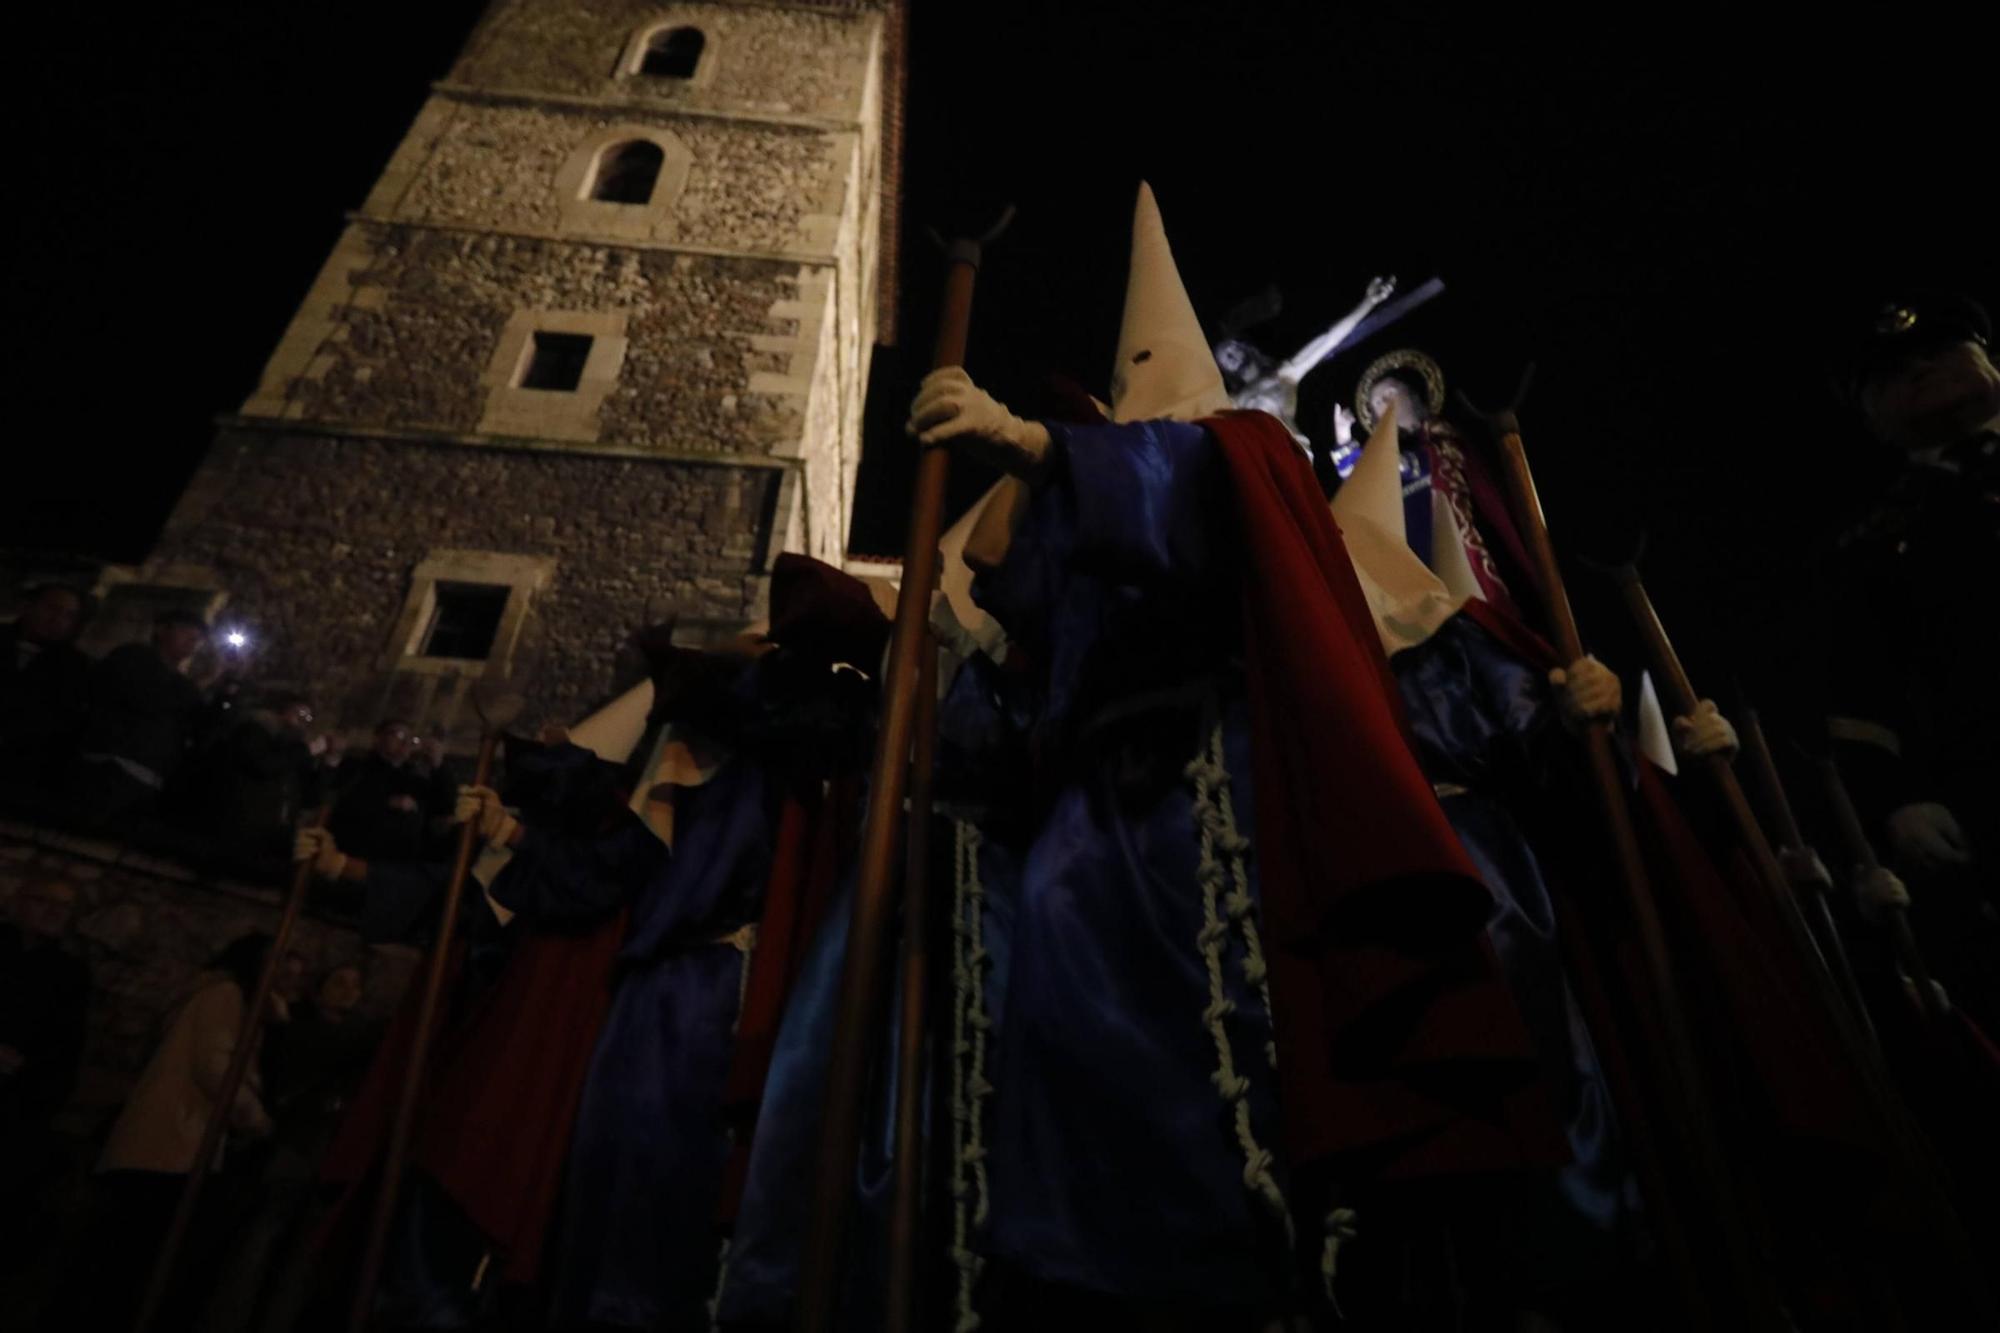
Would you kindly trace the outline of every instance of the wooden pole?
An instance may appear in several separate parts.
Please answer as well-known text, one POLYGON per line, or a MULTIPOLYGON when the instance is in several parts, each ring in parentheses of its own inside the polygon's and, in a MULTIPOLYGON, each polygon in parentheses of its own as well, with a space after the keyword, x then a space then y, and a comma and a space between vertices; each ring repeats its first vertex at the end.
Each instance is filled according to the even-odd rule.
MULTIPOLYGON (((1715 1232, 1730 1282, 1743 1308, 1718 1310, 1687 1236, 1678 1229, 1660 1235, 1672 1267, 1676 1268, 1693 1327, 1719 1327, 1718 1314, 1753 1327, 1779 1329, 1787 1326, 1769 1278, 1755 1258, 1716 1129, 1717 1122, 1696 1055, 1653 890, 1641 855, 1611 735, 1611 718, 1592 722, 1581 735, 1600 818, 1610 842, 1623 896, 1635 927, 1644 970, 1643 988, 1650 995, 1663 1049, 1649 1054, 1660 1063, 1655 1079, 1657 1096, 1679 1103, 1652 1120, 1677 1137, 1687 1172, 1671 1172, 1656 1157, 1653 1171, 1655 1190, 1677 1192, 1692 1187, 1701 1198, 1700 1221, 1715 1232)), ((1498 443, 1511 506, 1530 553, 1557 649, 1567 663, 1582 658, 1583 648, 1513 409, 1485 415, 1498 443)), ((1641 1144, 1641 1152, 1656 1152, 1654 1145, 1641 1144)))
MULTIPOLYGON (((1820 997, 1840 1034, 1851 1043, 1866 1043, 1866 1051, 1853 1051, 1865 1068, 1880 1074, 1880 1048, 1858 990, 1848 1000, 1834 997, 1834 970, 1815 942, 1788 879, 1766 839, 1727 755, 1705 755, 1693 763, 1703 772, 1741 848, 1796 951, 1821 982, 1820 997), (1861 1012, 1845 1020, 1856 1004, 1861 1012)), ((1678 717, 1690 716, 1701 703, 1645 587, 1636 567, 1626 564, 1610 571, 1620 590, 1670 705, 1678 717)))
MULTIPOLYGON (((883 690, 883 712, 872 769, 853 905, 830 1057, 810 1220, 794 1319, 798 1333, 828 1333, 836 1316, 839 1264, 859 1142, 866 1070, 885 990, 884 958, 890 926, 898 831, 916 721, 920 660, 928 649, 929 592, 936 585, 949 454, 933 447, 919 455, 899 596, 883 690)), ((973 293, 983 245, 998 233, 998 226, 981 239, 960 238, 947 245, 947 271, 932 364, 935 369, 963 364, 973 293)))
MULTIPOLYGON (((1959 1277, 1971 1309, 1991 1310, 1968 1239, 1957 1217, 1931 1149, 1900 1100, 1871 1027, 1855 1021, 1832 991, 1832 978, 1823 967, 1812 973, 1820 979, 1820 1002, 1859 1079, 1859 1086, 1868 1091, 1905 1183, 1921 1194, 1929 1243, 1959 1277)), ((1725 755, 1716 754, 1702 761, 1775 909, 1800 956, 1817 957, 1806 922, 1725 755)), ((1627 567, 1624 597, 1678 711, 1686 715, 1695 707, 1696 695, 1635 571, 1627 567)), ((1901 1317, 1885 1272, 1856 1272, 1855 1277, 1873 1305, 1871 1317, 1892 1323, 1901 1317)))
MULTIPOLYGON (((1878 1055, 1874 1032, 1863 1005, 1858 1016, 1843 1021, 1841 1015, 1860 999, 1857 991, 1849 1000, 1836 1000, 1829 990, 1835 980, 1832 964, 1820 951, 1786 875, 1755 817, 1727 755, 1718 752, 1694 760, 1708 782, 1740 846, 1789 936, 1792 947, 1811 964, 1810 972, 1824 982, 1821 997, 1844 1035, 1860 1037, 1878 1055)), ((1676 716, 1693 715, 1700 699, 1667 635, 1635 566, 1627 565, 1610 571, 1647 651, 1648 658, 1676 716)))
MULTIPOLYGON (((1850 863, 1862 871, 1877 871, 1881 866, 1836 764, 1830 756, 1819 760, 1826 793, 1850 863)), ((1948 1017, 1936 996, 1930 971, 1919 949, 1902 908, 1892 908, 1883 913, 1899 958, 1916 986, 1919 1004, 1927 1020, 1933 1023, 1942 1023, 1948 1017)))
POLYGON ((930 834, 937 719, 937 646, 926 631, 918 673, 916 730, 911 761, 908 809, 908 845, 905 874, 901 979, 901 1020, 896 1087, 895 1172, 889 1235, 887 1333, 911 1333, 919 1326, 921 1274, 924 1072, 931 986, 931 929, 930 834))
MULTIPOLYGON (((136 1333, 147 1333, 157 1319, 173 1281, 175 1267, 191 1226, 210 1167, 222 1147, 238 1092, 255 1057, 278 971, 286 954, 312 880, 312 862, 300 861, 295 867, 271 944, 250 995, 246 999, 239 1031, 187 1179, 150 1274, 134 1326, 136 1333)), ((310 819, 306 827, 323 828, 331 809, 323 804, 310 819)))
MULTIPOLYGON (((413 1136, 418 1108, 464 889, 479 841, 476 818, 461 826, 455 857, 441 907, 436 937, 428 957, 408 1055, 401 1082, 390 1135, 347 1323, 348 1333, 361 1333, 368 1327, 413 1136)), ((490 783, 500 733, 491 729, 482 737, 472 785, 485 786, 490 783)))
MULTIPOLYGON (((1806 881, 1787 875, 1793 890, 1807 909, 1809 923, 1821 952, 1851 1010, 1879 1047, 1879 1041, 1828 899, 1832 884, 1820 876, 1806 881)), ((1740 730, 1752 774, 1763 794, 1765 807, 1776 827, 1782 848, 1803 856, 1813 856, 1804 839, 1755 708, 1745 707, 1740 711, 1740 730)))
MULTIPOLYGON (((1900 1116, 1894 1121, 1905 1156, 1903 1170, 1910 1184, 1925 1192, 1931 1211, 1928 1244, 1955 1282, 1963 1305, 1963 1327, 1995 1327, 2000 1317, 1990 1286, 1991 1257, 1981 1260, 1943 1185, 1943 1169, 1918 1131, 1900 1116)), ((1881 868, 1837 765, 1829 755, 1819 760, 1827 797, 1851 862, 1863 871, 1881 868)), ((1937 999, 1931 976, 1901 909, 1889 909, 1885 914, 1897 951, 1918 992, 1918 1002, 1927 1022, 1935 1028, 1951 1022, 1949 1013, 1937 999)))

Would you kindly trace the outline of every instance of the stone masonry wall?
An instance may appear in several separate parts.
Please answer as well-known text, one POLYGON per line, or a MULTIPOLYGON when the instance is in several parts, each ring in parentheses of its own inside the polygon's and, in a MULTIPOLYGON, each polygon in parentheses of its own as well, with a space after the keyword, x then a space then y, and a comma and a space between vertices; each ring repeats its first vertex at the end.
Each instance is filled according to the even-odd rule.
POLYGON ((492 14, 450 75, 453 82, 491 88, 610 98, 690 108, 743 110, 828 117, 853 116, 864 84, 868 47, 879 19, 873 14, 835 15, 722 4, 662 4, 654 0, 595 0, 557 5, 511 0, 492 14), (683 23, 702 29, 708 41, 695 79, 682 81, 621 76, 620 61, 635 33, 661 23, 683 23))
MULTIPOLYGON (((0 909, 25 882, 45 877, 63 877, 77 888, 73 944, 89 966, 93 983, 87 1042, 73 1110, 84 1129, 105 1123, 118 1106, 163 1033, 169 1014, 187 995, 206 962, 225 945, 246 933, 274 931, 280 908, 278 889, 201 878, 181 865, 116 846, 9 823, 0 826, 0 909)), ((366 984, 360 1014, 385 1018, 397 1002, 417 960, 417 950, 401 945, 367 947, 348 924, 308 914, 301 919, 290 946, 305 957, 312 977, 335 965, 354 963, 362 967, 366 984)))
POLYGON ((619 127, 642 122, 672 133, 693 155, 684 187, 652 228, 648 239, 659 243, 824 254, 832 239, 806 221, 839 213, 848 167, 845 139, 822 131, 707 119, 441 98, 401 150, 390 172, 409 183, 389 207, 398 220, 548 232, 562 230, 562 196, 556 178, 575 153, 619 127))
POLYGON ((534 595, 517 657, 531 668, 523 726, 542 720, 572 721, 610 689, 614 655, 632 630, 668 618, 747 623, 761 614, 780 470, 386 439, 347 438, 243 428, 222 431, 161 538, 156 558, 211 567, 232 592, 227 615, 248 625, 265 648, 258 674, 307 686, 326 715, 351 728, 370 724, 385 687, 385 655, 415 567, 433 549, 471 549, 554 559, 549 586, 534 595))
MULTIPOLYGON (((858 438, 849 454, 835 448, 808 449, 804 455, 808 545, 807 554, 839 567, 846 552, 847 519, 852 505, 851 469, 845 466, 846 458, 859 456, 858 438)), ((822 355, 815 365, 809 393, 804 438, 810 442, 840 442, 846 425, 843 395, 847 390, 845 367, 833 354, 822 355)), ((832 302, 825 306, 825 326, 819 343, 830 352, 838 345, 834 328, 838 312, 832 302)))
POLYGON ((772 305, 796 296, 800 270, 784 263, 404 227, 355 224, 346 303, 328 311, 329 326, 311 350, 311 362, 282 388, 290 412, 314 421, 472 432, 479 425, 487 387, 483 381, 507 321, 517 310, 626 311, 629 349, 617 382, 599 411, 601 444, 691 452, 760 453, 800 437, 799 403, 786 395, 749 392, 753 374, 789 370, 788 353, 758 349, 757 340, 796 336, 798 320, 772 315, 772 305))

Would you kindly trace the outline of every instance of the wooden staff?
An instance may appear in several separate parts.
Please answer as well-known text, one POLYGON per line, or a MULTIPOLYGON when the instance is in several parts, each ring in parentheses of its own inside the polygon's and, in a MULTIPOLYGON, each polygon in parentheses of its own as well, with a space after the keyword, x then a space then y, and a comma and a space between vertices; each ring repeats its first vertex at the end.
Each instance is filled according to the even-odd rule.
MULTIPOLYGON (((1654 1077, 1657 1096, 1680 1103, 1653 1120, 1677 1134, 1691 1180, 1656 1157, 1657 1146, 1647 1141, 1634 1146, 1650 1159, 1648 1172, 1657 1198, 1693 1185, 1703 1199, 1703 1222, 1715 1231, 1732 1285, 1744 1308, 1719 1312, 1772 1330, 1787 1326, 1767 1276, 1756 1261, 1715 1128, 1717 1123, 1697 1058, 1657 905, 1639 847, 1607 718, 1593 720, 1581 733, 1599 814, 1610 843, 1626 905, 1636 929, 1651 1005, 1662 1039, 1662 1050, 1647 1053, 1661 1064, 1654 1077)), ((1566 664, 1583 658, 1584 651, 1524 447, 1515 410, 1530 378, 1525 375, 1514 405, 1493 413, 1482 412, 1460 393, 1460 403, 1489 424, 1502 456, 1510 506, 1528 546, 1557 649, 1566 664)), ((1681 1228, 1662 1228, 1661 1239, 1671 1265, 1677 1270, 1693 1327, 1720 1327, 1705 1277, 1681 1228)))
MULTIPOLYGON (((1829 755, 1819 760, 1826 793, 1850 863, 1859 870, 1871 872, 1882 868, 1837 766, 1829 755)), ((1935 993, 1931 974, 1910 928, 1903 907, 1885 909, 1884 917, 1899 958, 1916 985, 1918 1001, 1927 1020, 1936 1023, 1945 1021, 1947 1016, 1935 993)))
MULTIPOLYGON (((1991 1270, 1991 1258, 1981 1259, 1943 1184, 1945 1176, 1930 1147, 1896 1102, 1885 1099, 1903 1156, 1901 1167, 1908 1183, 1921 1192, 1927 1213, 1926 1242, 1956 1283, 1964 1327, 2000 1327, 2000 1314, 1986 1276, 1991 1270)), ((1851 862, 1863 871, 1881 868, 1834 760, 1824 755, 1819 761, 1828 799, 1851 862)), ((1950 1022, 1950 1013, 1938 1002, 1929 970, 1920 953, 1901 908, 1884 913, 1901 960, 1916 986, 1919 1004, 1928 1023, 1936 1027, 1950 1022)))
MULTIPOLYGON (((1807 919, 1822 955, 1855 1016, 1879 1047, 1879 1042, 1828 899, 1832 883, 1817 874, 1807 881, 1788 876, 1795 894, 1807 905, 1807 919)), ((1782 849, 1817 860, 1803 837, 1756 710, 1746 705, 1740 712, 1740 730, 1751 769, 1764 796, 1764 805, 1776 826, 1782 849)))
MULTIPOLYGON (((1693 761, 1713 791, 1732 831, 1790 938, 1793 948, 1811 963, 1810 973, 1830 986, 1837 980, 1831 962, 1821 953, 1788 878, 1758 823, 1727 754, 1711 753, 1693 761)), ((1648 659, 1676 716, 1692 716, 1700 704, 1698 695, 1659 618, 1635 566, 1627 564, 1605 570, 1617 587, 1646 649, 1648 659)), ((1859 1022, 1858 1036, 1875 1050, 1875 1035, 1857 989, 1843 1001, 1822 993, 1843 1034, 1850 1033, 1850 1022, 1859 1022), (1853 1020, 1842 1022, 1839 1015, 1860 1007, 1853 1020)))
MULTIPOLYGON (((922 658, 928 653, 929 591, 936 585, 949 455, 944 448, 930 448, 919 455, 899 595, 883 690, 883 713, 872 767, 853 907, 828 1068, 824 1114, 795 1319, 799 1333, 827 1333, 835 1319, 840 1255, 860 1137, 865 1075, 885 990, 884 958, 890 926, 898 831, 916 721, 922 658)), ((933 359, 934 369, 963 364, 974 287, 983 249, 1012 221, 1011 207, 983 237, 954 239, 946 248, 948 266, 933 359)))
MULTIPOLYGON (((1971 1246, 1945 1190, 1934 1154, 1902 1104, 1870 1028, 1856 1023, 1832 990, 1832 979, 1824 967, 1811 970, 1820 981, 1820 1002, 1859 1079, 1858 1086, 1869 1094, 1900 1174, 1920 1196, 1928 1243, 1964 1277, 1964 1291, 1972 1307, 1991 1309, 1991 1302, 1982 1289, 1971 1246)), ((1817 956, 1806 921, 1724 755, 1705 756, 1703 763, 1732 823, 1797 951, 1808 958, 1817 956)), ((1634 569, 1624 584, 1625 599, 1678 712, 1692 713, 1697 697, 1634 569)), ((1900 1318, 1894 1294, 1881 1273, 1858 1273, 1872 1317, 1892 1321, 1900 1318)))
MULTIPOLYGON (((282 965, 314 874, 310 860, 296 864, 277 926, 253 989, 246 1000, 237 1038, 205 1125, 193 1164, 148 1279, 134 1327, 136 1333, 147 1333, 157 1318, 174 1279, 177 1261, 186 1241, 209 1170, 223 1144, 239 1090, 256 1055, 278 968, 282 965)), ((323 828, 330 814, 330 805, 321 805, 305 827, 323 828)))
MULTIPOLYGON (((381 1175, 347 1323, 348 1333, 362 1333, 368 1326, 411 1145, 432 1040, 465 885, 479 842, 478 821, 475 817, 462 824, 451 873, 446 886, 435 939, 429 953, 407 1060, 404 1068, 381 1175)), ((472 785, 484 787, 490 784, 500 733, 489 726, 479 748, 472 785)))
POLYGON ((908 846, 905 872, 901 977, 901 1018, 896 1086, 895 1169, 889 1233, 887 1333, 909 1333, 919 1325, 922 1218, 924 1065, 931 980, 930 834, 938 702, 936 643, 927 631, 918 665, 916 730, 911 762, 908 810, 908 846))

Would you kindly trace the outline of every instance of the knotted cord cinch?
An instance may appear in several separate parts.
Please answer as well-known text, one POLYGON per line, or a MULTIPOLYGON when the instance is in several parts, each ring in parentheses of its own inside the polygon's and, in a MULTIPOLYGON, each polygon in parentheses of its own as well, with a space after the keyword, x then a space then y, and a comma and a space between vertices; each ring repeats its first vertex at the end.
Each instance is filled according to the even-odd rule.
MULTIPOLYGON (((1187 764, 1183 772, 1193 785, 1192 811, 1199 842, 1197 878, 1202 890, 1204 921, 1197 937, 1208 975, 1210 1000, 1203 1015, 1217 1052, 1217 1068, 1211 1080, 1231 1110, 1236 1137, 1244 1153, 1243 1183, 1283 1222, 1289 1250, 1295 1238, 1287 1203, 1273 1173, 1274 1155, 1256 1141, 1247 1095, 1251 1082, 1236 1072, 1234 1056, 1223 1019, 1236 1009, 1225 993, 1222 950, 1232 924, 1245 941, 1245 980, 1257 986, 1269 1015, 1267 968, 1255 924, 1247 872, 1248 841, 1237 829, 1224 755, 1222 726, 1216 723, 1205 751, 1187 764), (1227 902, 1228 921, 1221 910, 1227 902), (1232 888, 1225 898, 1225 884, 1232 888)), ((1267 1042, 1266 1055, 1275 1064, 1275 1049, 1267 1042)))
POLYGON ((1342 1246, 1355 1238, 1357 1217, 1355 1210, 1344 1207, 1335 1207, 1327 1215, 1324 1222, 1324 1240, 1320 1263, 1322 1284, 1328 1301, 1336 1314, 1344 1318, 1335 1295, 1335 1283, 1339 1253, 1342 1246))
POLYGON ((980 832, 965 820, 954 820, 955 846, 952 1079, 953 1150, 950 1182, 953 1201, 953 1242, 951 1252, 958 1274, 956 1333, 973 1333, 982 1326, 972 1298, 984 1261, 971 1249, 970 1232, 986 1222, 989 1198, 983 1138, 983 1105, 994 1092, 984 1073, 989 1016, 985 1008, 984 972, 988 959, 983 943, 983 886, 979 876, 980 832))
POLYGON ((719 1333, 718 1314, 722 1295, 726 1285, 731 1244, 730 1238, 724 1237, 721 1241, 718 1256, 718 1268, 713 1290, 706 1304, 710 1333, 719 1333))
MULTIPOLYGON (((711 942, 731 945, 739 951, 739 979, 737 1012, 731 1026, 732 1037, 738 1031, 746 998, 751 965, 758 940, 757 923, 748 923, 718 936, 711 942)), ((727 1236, 720 1243, 717 1275, 712 1293, 707 1303, 711 1333, 718 1329, 717 1318, 721 1297, 726 1284, 731 1243, 727 1236)), ((727 1132, 733 1144, 736 1136, 733 1129, 727 1132)))
POLYGON ((717 937, 714 942, 729 944, 739 951, 739 979, 737 1017, 732 1023, 732 1036, 736 1032, 747 997, 747 990, 751 966, 758 939, 758 928, 756 923, 749 923, 717 937))

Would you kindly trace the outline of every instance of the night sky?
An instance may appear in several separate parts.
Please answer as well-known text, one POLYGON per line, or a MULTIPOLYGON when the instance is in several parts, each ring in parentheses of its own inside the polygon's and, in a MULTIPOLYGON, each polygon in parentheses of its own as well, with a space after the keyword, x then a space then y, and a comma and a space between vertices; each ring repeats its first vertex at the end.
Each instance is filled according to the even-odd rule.
MULTIPOLYGON (((904 345, 878 358, 857 549, 892 551, 900 545, 900 410, 927 354, 937 271, 921 225, 974 226, 1011 201, 1020 220, 992 250, 976 305, 970 370, 1002 399, 1028 407, 1052 370, 1102 394, 1115 337, 1135 181, 1152 180, 1197 309, 1209 320, 1270 282, 1284 292, 1285 313, 1250 336, 1280 356, 1354 303, 1371 274, 1444 278, 1448 293, 1407 324, 1337 358, 1307 385, 1302 423, 1315 429, 1373 354, 1412 341, 1439 355, 1454 386, 1502 397, 1530 358, 1541 367, 1522 421, 1560 544, 1612 556, 1642 527, 1653 536, 1647 566, 1670 621, 1685 638, 1718 644, 1787 596, 1808 548, 1880 474, 1827 393, 1819 362, 1835 326, 1889 281, 1954 287, 2000 305, 1991 195, 1997 152, 1986 44, 1955 30, 1789 24, 1755 16, 1598 9, 1594 25, 1546 18, 1443 18, 1333 5, 915 1, 906 165, 904 345)), ((220 412, 238 406, 322 260, 480 7, 466 0, 344 1, 121 11, 115 23, 84 13, 17 36, 10 122, 22 175, 7 220, 15 260, 13 373, 16 453, 52 462, 44 489, 10 486, 2 542, 141 556, 220 412)))

